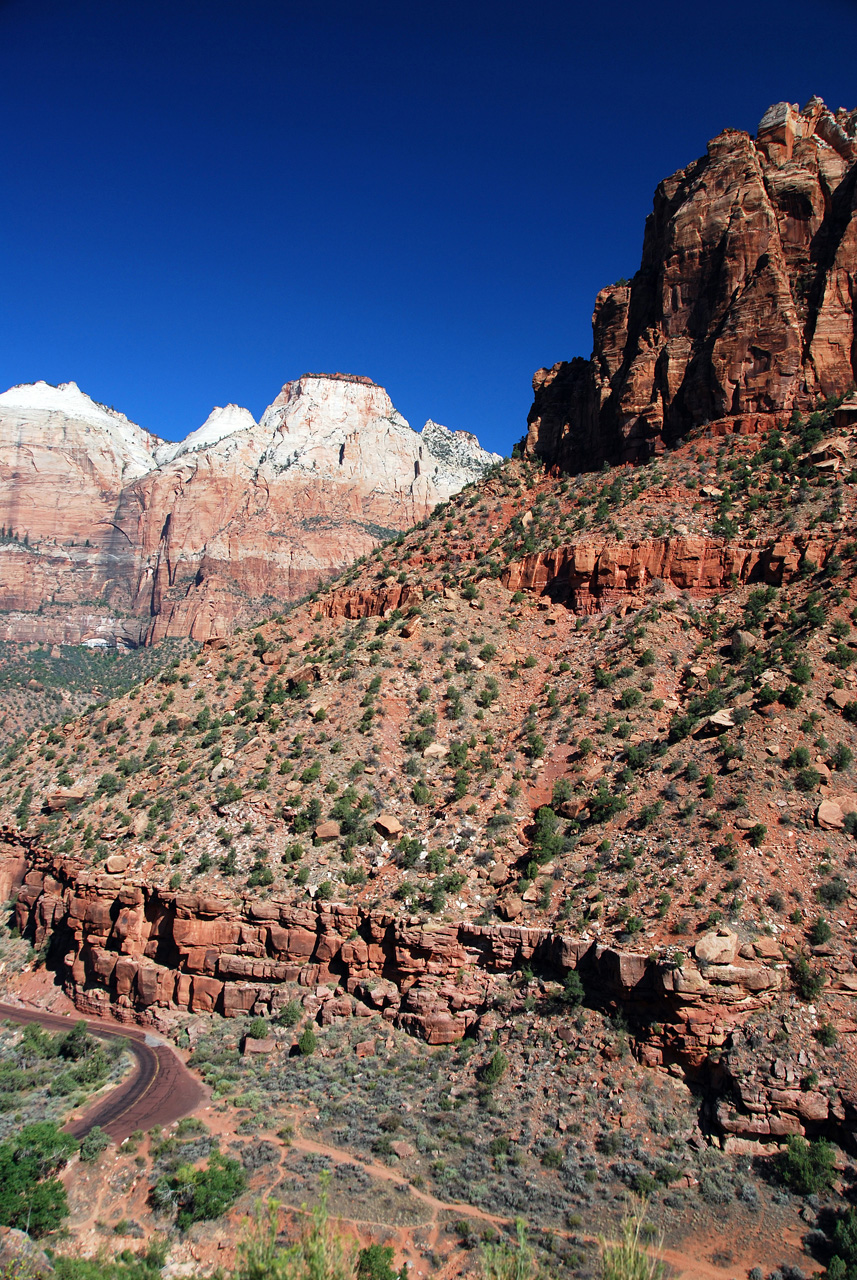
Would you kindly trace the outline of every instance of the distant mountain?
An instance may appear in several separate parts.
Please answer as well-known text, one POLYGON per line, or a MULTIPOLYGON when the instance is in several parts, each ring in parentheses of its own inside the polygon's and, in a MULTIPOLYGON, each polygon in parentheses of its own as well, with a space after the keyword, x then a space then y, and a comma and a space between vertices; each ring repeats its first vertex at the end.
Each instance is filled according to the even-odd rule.
POLYGON ((185 634, 199 640, 226 633, 264 609, 300 596, 395 532, 409 528, 499 460, 466 432, 452 432, 430 421, 419 434, 395 410, 386 392, 369 379, 338 374, 309 374, 285 386, 257 423, 249 411, 234 405, 214 409, 206 422, 179 444, 165 442, 82 393, 76 384, 16 386, 0 397, 0 639, 63 643, 95 642, 137 644, 185 634))

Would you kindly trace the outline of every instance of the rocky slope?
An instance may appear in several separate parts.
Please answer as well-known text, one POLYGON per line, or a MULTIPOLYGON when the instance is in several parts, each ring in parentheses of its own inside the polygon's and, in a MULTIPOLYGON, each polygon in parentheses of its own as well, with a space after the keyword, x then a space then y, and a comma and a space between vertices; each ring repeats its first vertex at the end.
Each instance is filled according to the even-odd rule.
MULTIPOLYGON (((379 1109, 362 1073, 369 1021, 388 1026, 390 1062, 402 1032, 460 1063, 437 1111, 444 1129, 427 1137, 424 1068, 412 1093, 393 1080, 389 1108, 432 1161, 406 1168, 443 1186, 455 1132, 480 1153, 459 1158, 460 1194, 491 1213, 500 1205, 558 1223, 543 1205, 548 1170, 569 1172, 584 1195, 603 1156, 615 1181, 662 1199, 664 1220, 695 1186, 722 1217, 716 1247, 737 1229, 735 1198, 752 1214, 762 1204, 749 1165, 793 1136, 832 1138, 853 1156, 857 1143, 857 877, 857 400, 824 315, 836 261, 854 279, 848 227, 813 240, 828 245, 823 294, 809 290, 799 371, 786 361, 792 313, 760 241, 729 238, 758 214, 762 188, 747 188, 748 172, 802 174, 813 154, 839 208, 848 140, 853 119, 814 106, 770 115, 757 143, 734 133, 693 174, 661 231, 669 239, 687 202, 729 227, 718 262, 687 233, 684 273, 668 294, 698 300, 681 324, 690 333, 732 253, 758 254, 752 278, 693 347, 655 435, 611 424, 608 387, 603 419, 576 416, 593 373, 557 372, 555 429, 537 413, 528 456, 500 465, 352 566, 312 598, 235 636, 218 638, 107 704, 38 732, 0 758, 0 871, 20 928, 80 1008, 214 1039, 232 1026, 264 1094, 293 1101, 297 1022, 316 1025, 323 1052, 358 1054, 351 1095, 338 1088, 347 1066, 325 1057, 330 1087, 306 1089, 320 1133, 359 1149, 353 1115, 379 1109), (724 403, 714 396, 727 332, 738 350, 771 347, 771 367, 736 376, 724 403), (499 1200, 498 1170, 513 1149, 495 1140, 512 1135, 519 1201, 499 1200), (682 1122, 640 1080, 682 1090, 682 1122), (620 456, 643 442, 635 462, 580 473, 580 462, 620 456), (734 1175, 731 1190, 709 1161, 707 1142, 718 1143, 734 1175), (701 386, 710 408, 681 417, 701 386), (737 152, 745 156, 742 181, 725 181, 737 152)), ((300 441, 315 431, 303 394, 286 391, 268 413, 268 427, 300 441)), ((649 375, 629 347, 617 366, 616 394, 649 375)), ((206 449, 234 449, 243 429, 218 441, 218 421, 207 425, 206 449)), ((224 1058, 216 1046, 204 1063, 224 1089, 224 1058)), ((804 1224, 823 1225, 818 1202, 800 1208, 804 1224)), ((837 1168, 853 1186, 857 1171, 840 1151, 837 1168)), ((188 466, 193 449, 161 467, 188 466)))
POLYGON ((148 644, 169 635, 202 639, 227 632, 267 607, 299 597, 387 537, 422 520, 435 506, 497 462, 472 436, 427 423, 423 433, 414 432, 393 407, 385 391, 367 379, 333 375, 308 375, 285 386, 257 425, 249 411, 233 406, 215 410, 205 424, 176 446, 157 440, 111 409, 95 404, 72 383, 55 389, 44 384, 11 388, 0 399, 0 639, 74 644, 89 639, 148 644))
POLYGON ((315 601, 246 635, 216 642, 101 710, 35 737, 2 773, 6 881, 20 883, 19 921, 37 943, 50 942, 69 991, 83 1007, 168 1022, 183 1011, 272 1014, 298 994, 311 1016, 337 1019, 368 1008, 438 1044, 476 1028, 526 970, 549 984, 576 970, 593 1005, 624 1010, 641 1062, 673 1066, 713 1091, 717 1131, 741 1142, 828 1131, 849 1142, 857 1099, 847 1046, 855 1033, 852 881, 857 652, 850 571, 857 551, 857 442, 847 406, 778 428, 773 421, 711 423, 658 463, 557 481, 529 463, 511 463, 351 570, 315 601), (746 1044, 772 1035, 784 1018, 778 1061, 811 1064, 824 1089, 794 1087, 763 1071, 746 1044))
POLYGON ((815 97, 802 110, 783 102, 766 111, 755 139, 740 131, 726 130, 710 142, 705 156, 659 184, 645 232, 641 266, 634 278, 603 289, 596 299, 593 321, 594 351, 590 360, 579 358, 536 372, 527 451, 570 471, 660 453, 695 425, 730 415, 810 409, 819 396, 839 396, 853 387, 857 373, 857 335, 854 321, 857 269, 857 110, 832 112, 815 97))

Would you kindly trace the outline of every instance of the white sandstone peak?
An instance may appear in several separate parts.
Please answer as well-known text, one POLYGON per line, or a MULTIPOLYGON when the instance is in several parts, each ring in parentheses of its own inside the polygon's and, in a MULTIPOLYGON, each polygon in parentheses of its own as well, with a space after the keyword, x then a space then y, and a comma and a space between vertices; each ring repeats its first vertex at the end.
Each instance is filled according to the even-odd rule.
POLYGON ((0 414, 27 426, 52 428, 69 423, 79 422, 101 434, 119 454, 141 474, 154 466, 154 451, 161 442, 155 436, 139 427, 122 413, 93 400, 72 381, 55 386, 44 381, 31 384, 18 384, 0 395, 0 414))
POLYGON ((221 407, 215 407, 203 425, 191 433, 182 441, 161 447, 157 455, 159 463, 181 456, 189 452, 204 450, 239 432, 251 430, 258 425, 249 409, 233 404, 221 407))

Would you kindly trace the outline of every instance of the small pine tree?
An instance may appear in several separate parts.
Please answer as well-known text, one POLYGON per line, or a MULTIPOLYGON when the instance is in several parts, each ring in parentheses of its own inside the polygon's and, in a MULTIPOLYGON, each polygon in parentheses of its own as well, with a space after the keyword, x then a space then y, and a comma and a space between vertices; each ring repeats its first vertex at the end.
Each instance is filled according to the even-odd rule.
POLYGON ((317 1038, 311 1024, 305 1027, 298 1041, 298 1047, 299 1051, 302 1056, 311 1056, 314 1052, 317 1046, 317 1038))

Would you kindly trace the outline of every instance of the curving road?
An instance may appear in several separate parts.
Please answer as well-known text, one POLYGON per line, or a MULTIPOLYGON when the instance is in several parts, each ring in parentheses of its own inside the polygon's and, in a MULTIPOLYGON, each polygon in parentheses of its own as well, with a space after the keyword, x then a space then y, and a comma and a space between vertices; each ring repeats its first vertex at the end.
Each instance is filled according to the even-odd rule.
MULTIPOLYGON (((79 1139, 97 1125, 119 1144, 135 1130, 147 1130, 155 1125, 166 1126, 195 1110, 205 1098, 204 1088, 169 1045, 135 1027, 123 1027, 97 1019, 84 1019, 91 1034, 105 1040, 122 1041, 136 1061, 131 1074, 104 1097, 95 1100, 76 1118, 65 1125, 66 1131, 79 1139)), ((82 1019, 0 1002, 0 1018, 23 1023, 36 1023, 52 1032, 68 1030, 82 1019)))

